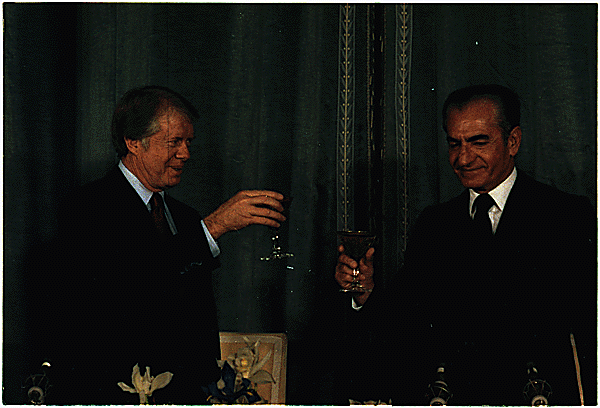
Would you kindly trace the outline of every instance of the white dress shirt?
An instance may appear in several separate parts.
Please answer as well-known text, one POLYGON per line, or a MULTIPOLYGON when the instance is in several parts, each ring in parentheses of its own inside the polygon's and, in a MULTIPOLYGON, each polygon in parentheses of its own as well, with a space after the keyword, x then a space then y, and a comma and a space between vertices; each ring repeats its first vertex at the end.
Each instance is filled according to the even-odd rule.
MULTIPOLYGON (((120 161, 118 166, 126 178, 138 194, 146 206, 149 212, 151 211, 151 207, 150 200, 153 194, 153 192, 146 188, 136 176, 120 161)), ((203 220, 200 221, 207 238, 213 257, 217 257, 220 253, 220 248, 209 232, 203 220)), ((164 203, 165 207, 165 217, 171 230, 174 235, 177 234, 177 229, 169 210, 166 201, 164 203)), ((164 201, 164 190, 158 193, 162 196, 164 201)))
MULTIPOLYGON (((487 211, 492 224, 492 229, 495 234, 503 210, 510 192, 513 186, 517 176, 516 166, 509 176, 499 185, 488 193, 494 200, 495 204, 487 211)), ((470 190, 469 212, 474 219, 473 205, 474 201, 480 195, 471 189, 470 190)))

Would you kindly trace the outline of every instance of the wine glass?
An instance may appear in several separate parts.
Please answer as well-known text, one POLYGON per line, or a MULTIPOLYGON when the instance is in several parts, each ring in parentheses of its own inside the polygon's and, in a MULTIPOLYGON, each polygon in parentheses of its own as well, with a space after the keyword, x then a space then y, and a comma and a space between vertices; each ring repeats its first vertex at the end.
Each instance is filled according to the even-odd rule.
MULTIPOLYGON (((271 232, 272 248, 271 254, 266 257, 261 257, 260 260, 263 261, 270 261, 276 259, 280 259, 295 256, 291 253, 283 252, 279 243, 279 229, 270 227, 271 232)), ((289 208, 292 201, 292 197, 285 197, 280 201, 284 209, 283 214, 287 219, 289 212, 289 208)))
MULTIPOLYGON (((374 246, 376 239, 376 235, 366 231, 338 231, 338 236, 342 245, 343 245, 345 254, 353 259, 358 263, 366 254, 369 248, 374 246)), ((367 289, 361 285, 358 281, 359 270, 354 268, 353 273, 354 279, 349 289, 341 289, 342 292, 359 292, 357 293, 371 292, 371 289, 367 289)))

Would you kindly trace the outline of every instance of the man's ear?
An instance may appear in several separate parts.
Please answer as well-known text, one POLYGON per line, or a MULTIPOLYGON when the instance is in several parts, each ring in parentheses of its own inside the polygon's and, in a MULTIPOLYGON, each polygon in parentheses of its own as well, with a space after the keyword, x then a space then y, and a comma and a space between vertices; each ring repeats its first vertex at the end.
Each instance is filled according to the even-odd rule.
POLYGON ((521 142, 522 132, 520 126, 515 126, 510 133, 507 141, 510 154, 513 158, 517 153, 520 147, 521 142))
POLYGON ((128 150, 135 155, 137 155, 137 153, 142 146, 141 145, 141 140, 136 140, 132 139, 124 138, 125 143, 128 150))

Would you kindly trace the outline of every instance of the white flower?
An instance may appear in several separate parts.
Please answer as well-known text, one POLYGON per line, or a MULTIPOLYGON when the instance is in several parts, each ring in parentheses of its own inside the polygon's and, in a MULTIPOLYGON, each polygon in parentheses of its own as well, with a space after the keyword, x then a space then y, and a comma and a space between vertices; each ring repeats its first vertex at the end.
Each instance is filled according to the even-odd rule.
MULTIPOLYGON (((246 343, 246 347, 240 348, 235 355, 228 356, 227 361, 232 368, 236 371, 238 377, 248 379, 254 384, 274 383, 275 381, 270 373, 262 369, 271 356, 271 350, 260 360, 258 350, 260 344, 259 340, 252 344, 247 337, 242 337, 246 343)), ((223 360, 219 363, 222 368, 223 360)))
POLYGON ((146 367, 145 375, 142 378, 138 364, 136 364, 133 369, 132 376, 132 381, 134 388, 131 387, 122 382, 118 383, 119 387, 124 391, 127 391, 131 393, 139 393, 140 404, 147 404, 148 400, 147 397, 152 395, 155 390, 165 387, 171 381, 173 374, 169 372, 167 372, 160 374, 155 378, 150 376, 150 368, 146 367))

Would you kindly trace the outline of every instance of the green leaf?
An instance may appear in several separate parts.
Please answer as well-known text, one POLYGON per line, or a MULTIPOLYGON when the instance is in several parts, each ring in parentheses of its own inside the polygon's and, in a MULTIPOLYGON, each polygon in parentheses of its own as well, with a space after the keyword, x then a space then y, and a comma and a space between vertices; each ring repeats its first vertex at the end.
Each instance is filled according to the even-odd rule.
POLYGON ((253 375, 249 378, 250 381, 257 384, 274 383, 276 382, 270 373, 264 370, 259 370, 253 375))
POLYGON ((263 358, 259 363, 252 367, 252 372, 251 370, 250 376, 254 375, 254 373, 258 372, 266 363, 269 359, 272 353, 270 349, 264 358, 263 356, 263 358))

